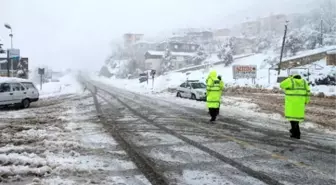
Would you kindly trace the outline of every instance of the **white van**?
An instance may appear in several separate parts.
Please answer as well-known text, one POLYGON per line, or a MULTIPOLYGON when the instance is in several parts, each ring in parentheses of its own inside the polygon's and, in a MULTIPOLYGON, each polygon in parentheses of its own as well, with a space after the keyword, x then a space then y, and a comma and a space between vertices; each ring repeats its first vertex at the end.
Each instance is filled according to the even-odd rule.
POLYGON ((38 101, 39 97, 39 93, 33 82, 32 82, 28 80, 18 78, 14 78, 0 77, 0 106, 3 107, 3 106, 18 105, 22 108, 29 108, 31 102, 35 102, 38 101))

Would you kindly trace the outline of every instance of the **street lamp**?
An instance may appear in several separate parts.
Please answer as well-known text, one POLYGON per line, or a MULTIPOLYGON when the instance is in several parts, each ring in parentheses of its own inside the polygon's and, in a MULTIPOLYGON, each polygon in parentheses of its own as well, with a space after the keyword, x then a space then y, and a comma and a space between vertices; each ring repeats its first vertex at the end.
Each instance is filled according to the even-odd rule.
POLYGON ((9 35, 11 38, 11 49, 13 49, 13 37, 12 28, 9 24, 5 23, 7 24, 4 24, 5 28, 10 29, 11 33, 9 35))
MULTIPOLYGON (((9 35, 11 38, 11 49, 13 49, 13 38, 12 27, 8 24, 6 23, 4 24, 5 28, 10 29, 10 33, 9 35)), ((13 59, 9 59, 8 57, 7 69, 8 67, 7 71, 8 69, 8 77, 10 76, 9 67, 9 63, 11 60, 11 66, 12 76, 14 76, 13 69, 14 64, 12 63, 14 62, 13 59)))

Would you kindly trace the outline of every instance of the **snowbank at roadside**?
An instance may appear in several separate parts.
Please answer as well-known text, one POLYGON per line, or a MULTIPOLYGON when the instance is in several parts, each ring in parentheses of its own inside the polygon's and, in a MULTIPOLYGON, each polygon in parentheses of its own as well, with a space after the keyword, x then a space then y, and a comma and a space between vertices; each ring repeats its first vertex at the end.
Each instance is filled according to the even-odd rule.
POLYGON ((152 79, 149 79, 148 84, 145 82, 141 83, 140 84, 138 79, 110 79, 103 77, 99 77, 95 75, 91 75, 91 79, 95 80, 121 88, 127 89, 130 91, 142 93, 155 92, 161 92, 169 88, 174 88, 176 87, 185 81, 185 74, 177 72, 175 73, 171 73, 157 77, 154 80, 154 84, 152 79))
POLYGON ((119 149, 118 144, 100 122, 97 116, 93 100, 90 96, 86 96, 90 92, 86 92, 81 95, 75 95, 67 97, 52 97, 40 101, 40 105, 34 108, 15 111, 0 111, 0 117, 3 118, 0 124, 0 138, 1 142, 0 151, 0 185, 6 185, 19 184, 36 185, 47 184, 51 185, 96 184, 150 184, 146 178, 137 169, 134 163, 130 160, 125 151, 119 149), (138 175, 134 176, 129 174, 133 172, 138 175), (16 118, 9 115, 17 115, 16 118))
POLYGON ((76 94, 82 92, 82 89, 79 83, 77 82, 75 74, 69 74, 59 79, 59 82, 52 82, 44 83, 42 86, 42 90, 40 90, 40 85, 37 85, 38 90, 39 88, 40 98, 47 98, 53 96, 58 96, 66 94, 76 94))

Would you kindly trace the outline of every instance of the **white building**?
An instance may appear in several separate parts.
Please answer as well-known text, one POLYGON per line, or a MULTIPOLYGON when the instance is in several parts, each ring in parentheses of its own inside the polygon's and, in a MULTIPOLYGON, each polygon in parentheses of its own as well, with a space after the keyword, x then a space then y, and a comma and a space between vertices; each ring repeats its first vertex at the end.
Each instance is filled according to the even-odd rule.
MULTIPOLYGON (((166 51, 147 51, 145 55, 145 64, 146 70, 154 69, 155 70, 159 73, 160 73, 160 69, 162 65, 163 59, 165 52, 166 51)), ((169 61, 173 63, 174 69, 179 69, 185 67, 189 65, 188 63, 189 59, 197 55, 196 53, 190 52, 171 52, 171 57, 173 58, 169 61)))

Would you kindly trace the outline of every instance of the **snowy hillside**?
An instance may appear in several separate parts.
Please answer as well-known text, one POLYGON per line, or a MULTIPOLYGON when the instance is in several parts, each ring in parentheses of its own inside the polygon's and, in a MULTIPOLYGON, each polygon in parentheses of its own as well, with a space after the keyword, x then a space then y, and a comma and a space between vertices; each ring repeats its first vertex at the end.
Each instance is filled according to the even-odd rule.
MULTIPOLYGON (((140 83, 138 79, 126 80, 128 79, 114 79, 102 78, 98 79, 132 91, 143 92, 161 92, 166 90, 169 88, 175 88, 186 80, 199 80, 204 82, 210 70, 213 69, 221 76, 227 87, 234 86, 260 87, 269 89, 280 86, 276 83, 277 77, 277 71, 270 70, 270 75, 268 68, 263 65, 264 60, 268 58, 270 55, 262 54, 257 54, 252 56, 236 60, 233 64, 236 65, 257 65, 257 77, 254 85, 251 79, 233 79, 232 70, 232 65, 225 68, 223 64, 214 66, 210 69, 203 69, 192 71, 187 73, 177 72, 172 72, 165 75, 159 76, 154 80, 154 86, 151 78, 149 81, 148 86, 146 82, 140 83)), ((309 82, 314 85, 316 80, 326 77, 328 75, 335 75, 336 71, 335 66, 327 66, 324 59, 307 66, 302 66, 309 69, 310 76, 309 77, 309 82)), ((313 93, 323 92, 327 95, 336 95, 335 86, 315 85, 312 89, 313 93)), ((308 70, 296 69, 291 71, 298 72, 308 80, 307 72, 308 70)), ((287 71, 282 71, 281 73, 287 74, 287 71)))

